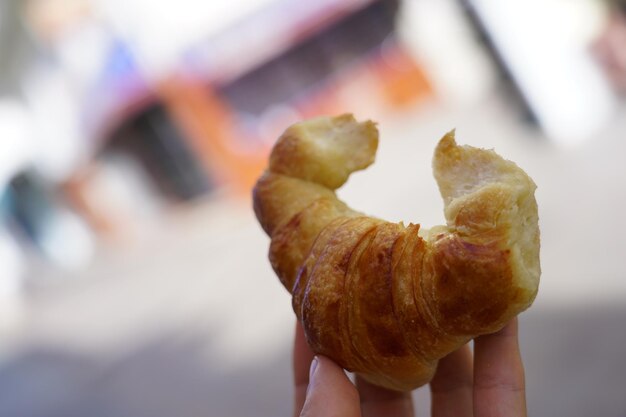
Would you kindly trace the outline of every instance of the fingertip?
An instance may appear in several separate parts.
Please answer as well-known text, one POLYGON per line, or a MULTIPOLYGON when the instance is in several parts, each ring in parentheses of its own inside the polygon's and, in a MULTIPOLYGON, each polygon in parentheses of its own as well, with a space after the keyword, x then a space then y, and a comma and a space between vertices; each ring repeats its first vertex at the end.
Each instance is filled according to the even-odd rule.
POLYGON ((323 388, 332 387, 342 399, 359 402, 359 395, 355 386, 350 380, 344 370, 337 364, 326 356, 321 355, 317 355, 312 362, 310 380, 309 385, 315 388, 320 384, 323 388))
POLYGON ((501 330, 493 334, 482 336, 475 339, 474 372, 474 400, 475 416, 493 416, 497 415, 524 416, 526 411, 525 398, 525 383, 524 370, 518 343, 518 321, 514 319, 501 330))
POLYGON ((496 354, 509 354, 515 356, 519 356, 518 323, 517 317, 505 324, 501 329, 496 332, 477 337, 474 341, 475 354, 484 351, 490 352, 489 356, 496 354))
POLYGON ((351 382, 341 367, 325 356, 317 355, 312 362, 310 369, 309 384, 306 395, 306 399, 302 411, 301 416, 312 417, 334 415, 339 415, 349 417, 355 417, 360 416, 359 394, 355 387, 351 382))
POLYGON ((413 416, 414 412, 412 398, 410 392, 403 392, 391 390, 374 385, 357 375, 356 380, 356 386, 360 397, 361 407, 364 414, 378 416, 413 416))
POLYGON ((294 381, 296 386, 302 385, 307 386, 309 379, 309 370, 311 362, 313 359, 314 355, 307 343, 303 328, 300 322, 296 322, 294 342, 293 357, 294 381))
POLYGON ((319 362, 319 360, 317 356, 315 356, 311 362, 310 368, 309 371, 309 379, 310 381, 313 377, 315 373, 315 371, 319 362))
POLYGON ((519 336, 518 335, 519 329, 517 316, 515 317, 505 325, 502 329, 492 335, 500 336, 515 337, 519 336))
POLYGON ((307 343, 303 328, 300 322, 296 321, 294 342, 293 357, 294 387, 294 415, 299 415, 305 401, 307 388, 309 383, 309 377, 311 364, 314 355, 307 343))
POLYGON ((469 344, 465 344, 459 349, 445 357, 440 359, 434 376, 430 383, 430 388, 433 393, 447 393, 462 389, 471 390, 473 382, 473 362, 472 353, 470 349, 469 344))
POLYGON ((467 343, 458 350, 443 358, 439 361, 435 375, 430 383, 431 397, 431 408, 433 417, 446 416, 465 416, 472 415, 473 399, 473 374, 472 353, 467 343))

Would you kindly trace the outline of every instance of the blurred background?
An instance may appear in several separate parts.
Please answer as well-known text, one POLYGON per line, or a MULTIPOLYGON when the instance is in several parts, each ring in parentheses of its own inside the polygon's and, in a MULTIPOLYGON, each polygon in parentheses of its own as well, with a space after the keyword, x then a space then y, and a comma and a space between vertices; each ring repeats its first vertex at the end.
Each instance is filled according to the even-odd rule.
MULTIPOLYGON (((277 136, 292 122, 307 117, 348 112, 378 121, 381 139, 376 165, 354 176, 339 194, 355 208, 390 220, 419 222, 428 227, 443 222, 442 203, 429 168, 436 140, 455 127, 459 142, 493 149, 522 166, 536 181, 542 234, 542 282, 536 304, 521 316, 521 344, 526 366, 530 415, 626 416, 626 359, 626 267, 621 240, 626 232, 626 4, 619 1, 581 0, 244 0, 226 2, 191 0, 1 0, 0 17, 0 417, 142 416, 289 416, 292 392, 290 362, 294 320, 289 296, 274 275, 266 257, 269 242, 254 219, 249 193, 277 136)), ((428 391, 423 388, 415 393, 419 414, 428 415, 428 391)))

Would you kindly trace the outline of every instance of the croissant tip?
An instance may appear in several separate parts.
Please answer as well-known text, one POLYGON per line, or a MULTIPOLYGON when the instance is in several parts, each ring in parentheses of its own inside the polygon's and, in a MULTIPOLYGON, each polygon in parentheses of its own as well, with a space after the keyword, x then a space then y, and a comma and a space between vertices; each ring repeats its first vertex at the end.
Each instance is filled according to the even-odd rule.
POLYGON ((332 117, 336 120, 340 122, 341 121, 354 123, 358 123, 364 125, 369 125, 374 127, 378 127, 378 122, 368 119, 358 122, 357 119, 353 113, 342 113, 342 114, 332 117))
POLYGON ((442 153, 446 153, 457 147, 457 144, 455 138, 456 128, 446 133, 439 141, 438 145, 436 147, 435 152, 435 156, 442 153))
POLYGON ((455 136, 456 138, 456 128, 453 128, 444 135, 443 139, 446 139, 452 142, 452 143, 456 143, 455 136))
POLYGON ((357 120, 356 119, 353 113, 350 113, 346 112, 334 117, 334 119, 340 121, 354 122, 357 120))

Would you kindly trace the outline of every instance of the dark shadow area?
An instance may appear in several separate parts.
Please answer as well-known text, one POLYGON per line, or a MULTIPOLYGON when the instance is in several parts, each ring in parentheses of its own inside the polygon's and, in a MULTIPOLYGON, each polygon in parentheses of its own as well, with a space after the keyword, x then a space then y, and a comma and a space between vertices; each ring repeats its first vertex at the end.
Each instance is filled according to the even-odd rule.
MULTIPOLYGON (((184 333, 166 334, 118 358, 87 358, 42 346, 23 353, 0 368, 0 416, 23 417, 112 417, 283 416, 290 415, 292 391, 291 387, 290 346, 286 346, 272 358, 247 369, 232 369, 219 362, 211 352, 211 337, 188 328, 184 333)), ((544 416, 603 416, 612 417, 626 415, 625 383, 626 365, 623 354, 626 337, 623 324, 626 320, 626 307, 608 307, 583 310, 532 310, 521 317, 522 348, 526 369, 529 415, 544 416)), ((422 403, 417 409, 425 409, 422 403)))

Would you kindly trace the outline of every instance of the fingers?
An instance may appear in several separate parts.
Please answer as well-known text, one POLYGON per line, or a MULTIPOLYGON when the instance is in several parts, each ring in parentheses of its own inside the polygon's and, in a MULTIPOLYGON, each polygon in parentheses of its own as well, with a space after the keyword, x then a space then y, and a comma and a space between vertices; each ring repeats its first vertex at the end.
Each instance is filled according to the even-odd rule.
POLYGON ((517 417, 526 416, 525 388, 524 373, 518 342, 518 328, 517 319, 514 319, 500 331, 494 334, 482 336, 476 339, 474 343, 474 412, 476 417, 494 417, 498 416, 517 417))
POLYGON ((329 359, 323 356, 316 356, 311 365, 309 380, 309 387, 306 393, 306 399, 300 416, 305 417, 324 417, 331 416, 354 417, 361 417, 360 411, 359 396, 356 388, 348 378, 343 369, 329 359))
POLYGON ((440 360, 434 377, 430 384, 432 417, 460 417, 473 415, 472 406, 472 390, 473 384, 472 355, 468 345, 464 345, 463 347, 440 360))
POLYGON ((363 417, 374 416, 405 417, 414 416, 413 404, 411 394, 390 390, 373 385, 361 378, 357 376, 356 384, 360 397, 363 417))
POLYGON ((300 415, 306 396, 306 392, 309 382, 309 371, 314 355, 308 346, 306 342, 303 329, 301 324, 298 320, 296 324, 293 357, 294 381, 294 392, 295 396, 294 405, 294 416, 300 415))
POLYGON ((359 404, 359 396, 357 390, 340 367, 327 358, 321 356, 313 360, 314 354, 307 345, 302 326, 298 321, 296 325, 293 358, 295 393, 294 416, 302 416, 311 417, 337 415, 348 417, 360 417, 359 404))
POLYGON ((403 417, 413 416, 413 405, 410 393, 401 393, 374 386, 357 377, 358 391, 339 366, 327 358, 319 356, 314 365, 312 361, 314 356, 307 344, 301 324, 297 322, 296 326, 293 357, 295 395, 294 416, 300 415, 309 417, 330 415, 353 416, 360 416, 361 400, 362 404, 363 416, 377 416, 381 415, 403 417))

